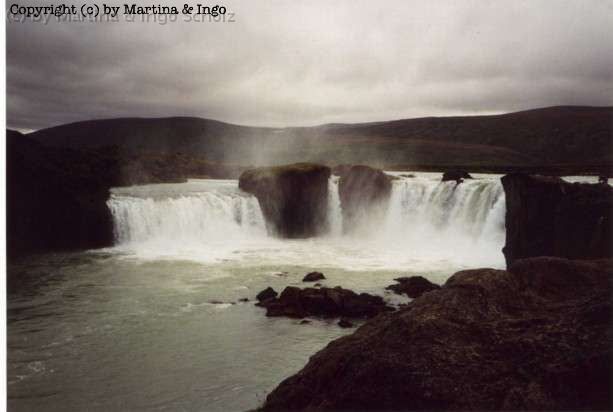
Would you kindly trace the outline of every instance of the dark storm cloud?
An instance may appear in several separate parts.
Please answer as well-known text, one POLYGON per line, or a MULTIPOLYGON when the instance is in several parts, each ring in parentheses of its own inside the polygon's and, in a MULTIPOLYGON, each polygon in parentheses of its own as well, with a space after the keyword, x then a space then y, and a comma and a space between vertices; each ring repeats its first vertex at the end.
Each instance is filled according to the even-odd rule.
POLYGON ((434 115, 491 113, 562 104, 613 105, 613 1, 481 1, 454 2, 392 1, 379 4, 363 1, 308 1, 227 2, 223 4, 234 14, 234 23, 176 21, 168 24, 118 21, 101 23, 75 22, 7 23, 7 106, 9 127, 34 129, 73 121, 105 117, 194 115, 245 124, 277 126, 366 121, 434 115))

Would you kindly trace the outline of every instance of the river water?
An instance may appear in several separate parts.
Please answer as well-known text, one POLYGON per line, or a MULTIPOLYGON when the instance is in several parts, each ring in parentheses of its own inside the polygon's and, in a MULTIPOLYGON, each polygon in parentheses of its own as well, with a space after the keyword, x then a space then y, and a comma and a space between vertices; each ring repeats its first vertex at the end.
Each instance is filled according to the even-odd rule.
POLYGON ((321 283, 376 294, 395 304, 406 300, 383 290, 399 275, 422 275, 439 284, 459 269, 478 267, 504 267, 504 195, 497 175, 478 175, 456 187, 454 182, 440 183, 440 174, 417 173, 414 178, 396 174, 390 203, 381 220, 368 222, 347 236, 342 234, 342 220, 335 177, 329 181, 329 234, 316 239, 284 240, 269 237, 257 200, 239 190, 235 180, 194 180, 181 184, 164 184, 114 189, 108 204, 114 216, 116 244, 113 248, 74 253, 40 255, 10 264, 9 273, 11 280, 8 296, 8 407, 13 411, 126 410, 184 410, 239 411, 257 407, 279 382, 299 370, 313 354, 334 339, 353 330, 339 328, 334 320, 312 319, 308 325, 292 319, 268 318, 253 303, 256 293, 270 285, 278 291, 289 285, 303 286, 302 277, 311 270, 323 271, 327 279, 321 283))

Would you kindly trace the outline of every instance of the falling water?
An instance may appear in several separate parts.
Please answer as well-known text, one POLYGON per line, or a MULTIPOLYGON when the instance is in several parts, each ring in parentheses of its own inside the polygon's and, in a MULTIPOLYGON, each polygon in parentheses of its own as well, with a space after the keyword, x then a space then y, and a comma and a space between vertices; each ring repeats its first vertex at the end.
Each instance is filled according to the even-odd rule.
POLYGON ((113 217, 116 243, 119 247, 137 252, 141 255, 158 256, 200 256, 214 260, 223 258, 234 249, 249 242, 266 237, 266 226, 257 199, 238 190, 235 181, 191 181, 187 184, 171 185, 151 185, 129 188, 115 189, 107 203, 113 217))
POLYGON ((260 234, 264 233, 264 222, 256 199, 243 196, 223 196, 216 193, 209 192, 200 194, 160 200, 155 199, 113 195, 109 201, 109 206, 114 217, 114 229, 117 243, 143 242, 152 238, 204 240, 221 237, 226 239, 260 234))
POLYGON ((467 265, 481 265, 500 266, 503 262, 501 251, 504 241, 504 218, 505 208, 504 193, 499 180, 491 177, 466 181, 458 185, 454 182, 440 182, 440 176, 421 174, 413 178, 399 178, 393 181, 391 197, 382 221, 365 217, 364 230, 343 235, 341 206, 338 190, 338 177, 331 177, 328 184, 328 234, 318 239, 300 242, 276 239, 266 232, 266 225, 256 198, 239 190, 235 181, 193 180, 185 184, 141 186, 114 190, 108 205, 113 215, 117 246, 154 257, 179 255, 189 259, 205 260, 252 259, 302 263, 368 267, 371 263, 377 267, 405 267, 412 262, 442 262, 452 267, 467 265))
POLYGON ((328 183, 328 215, 329 231, 331 236, 340 236, 342 233, 342 223, 341 206, 338 188, 338 176, 331 176, 328 183))
POLYGON ((420 242, 429 241, 469 242, 471 244, 476 244, 492 242, 498 244, 504 237, 504 221, 505 205, 503 188, 498 180, 488 179, 467 180, 460 184, 453 182, 443 182, 420 178, 408 178, 394 181, 392 192, 383 232, 380 236, 384 239, 409 242, 416 245, 420 242))

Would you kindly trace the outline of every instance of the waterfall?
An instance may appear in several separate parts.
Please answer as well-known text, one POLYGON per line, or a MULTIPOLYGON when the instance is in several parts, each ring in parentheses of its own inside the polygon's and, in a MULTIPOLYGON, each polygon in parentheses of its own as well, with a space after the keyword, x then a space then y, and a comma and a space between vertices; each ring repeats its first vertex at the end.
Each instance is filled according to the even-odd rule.
POLYGON ((328 216, 329 234, 336 237, 342 235, 342 221, 341 206, 339 194, 338 183, 339 178, 336 176, 330 176, 328 183, 328 216))
POLYGON ((389 207, 382 232, 377 235, 379 241, 394 244, 402 243, 409 249, 425 254, 433 254, 445 250, 448 255, 467 255, 474 256, 476 261, 485 260, 481 258, 489 254, 500 255, 505 235, 505 199, 503 189, 499 179, 468 179, 458 185, 454 182, 441 182, 437 180, 417 177, 394 180, 389 207))
POLYGON ((438 182, 424 179, 415 178, 398 180, 394 182, 385 225, 385 234, 391 236, 409 236, 413 234, 422 235, 429 232, 438 236, 461 235, 466 238, 477 241, 483 237, 492 239, 504 233, 504 195, 501 183, 496 180, 467 180, 457 186, 455 182, 438 182))
MULTIPOLYGON (((266 236, 265 222, 256 198, 240 193, 237 189, 233 191, 215 189, 199 191, 179 195, 161 196, 157 193, 143 192, 132 193, 128 190, 114 191, 107 203, 113 217, 116 243, 125 244, 153 241, 167 242, 212 243, 229 241, 238 241, 244 237, 266 236)), ((151 185, 156 189, 162 185, 151 185)))
MULTIPOLYGON (((457 186, 455 182, 440 182, 440 175, 420 174, 414 178, 400 177, 393 181, 391 197, 386 210, 382 211, 383 220, 365 218, 364 230, 343 235, 341 206, 338 189, 338 177, 332 176, 328 183, 328 234, 317 243, 328 248, 358 245, 351 254, 356 257, 373 256, 377 259, 411 261, 417 259, 492 265, 503 263, 501 249, 504 244, 505 230, 504 226, 505 204, 504 193, 499 179, 490 177, 465 181, 457 186)), ((299 243, 276 240, 267 234, 265 222, 257 199, 239 190, 237 181, 191 180, 182 184, 148 185, 114 189, 107 203, 113 217, 116 245, 142 254, 182 256, 216 260, 234 258, 240 254, 254 256, 267 247, 278 252, 279 248, 298 247, 299 243)), ((302 243, 303 247, 312 247, 313 243, 302 243)))

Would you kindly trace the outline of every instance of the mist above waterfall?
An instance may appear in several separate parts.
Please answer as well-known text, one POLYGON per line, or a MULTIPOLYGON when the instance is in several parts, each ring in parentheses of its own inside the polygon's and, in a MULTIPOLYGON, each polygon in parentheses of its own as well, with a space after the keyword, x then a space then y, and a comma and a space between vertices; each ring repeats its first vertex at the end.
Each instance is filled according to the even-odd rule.
POLYGON ((278 239, 268 233, 256 198, 240 191, 236 181, 192 180, 184 184, 163 184, 114 189, 108 205, 113 215, 117 249, 141 258, 183 259, 208 262, 233 261, 249 264, 307 264, 314 267, 341 267, 355 270, 388 269, 402 270, 409 267, 426 270, 445 267, 455 268, 481 265, 501 267, 505 264, 501 251, 504 241, 504 195, 499 180, 494 177, 470 180, 456 186, 455 182, 440 182, 440 174, 420 173, 414 178, 399 177, 393 181, 390 201, 375 220, 364 214, 353 230, 343 233, 342 211, 338 193, 338 177, 331 176, 328 187, 328 232, 320 237, 301 240, 278 239))

